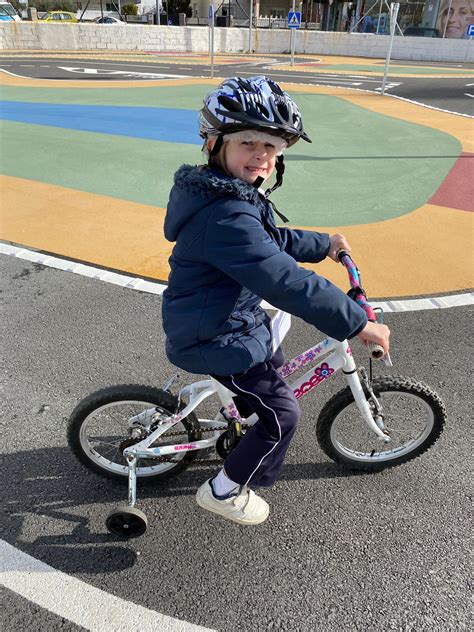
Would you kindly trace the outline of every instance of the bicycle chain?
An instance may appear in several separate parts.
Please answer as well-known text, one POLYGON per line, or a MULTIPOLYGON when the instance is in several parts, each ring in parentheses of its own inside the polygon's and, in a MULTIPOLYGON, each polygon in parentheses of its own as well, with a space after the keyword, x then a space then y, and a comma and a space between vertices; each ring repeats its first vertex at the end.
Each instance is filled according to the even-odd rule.
MULTIPOLYGON (((221 457, 212 459, 198 458, 192 460, 189 464, 212 465, 222 461, 221 457)), ((173 460, 173 455, 165 456, 153 458, 152 460, 157 462, 176 463, 180 462, 180 460, 173 460)), ((221 426, 207 429, 201 428, 201 434, 219 431, 225 431, 229 428, 228 424, 221 426)), ((165 433, 167 438, 175 436, 181 436, 185 433, 181 432, 173 432, 165 433)), ((242 430, 247 430, 251 428, 251 425, 241 424, 242 430)), ((144 439, 142 438, 134 442, 135 444, 144 439)), ((207 450, 210 448, 206 448, 203 450, 207 450)))

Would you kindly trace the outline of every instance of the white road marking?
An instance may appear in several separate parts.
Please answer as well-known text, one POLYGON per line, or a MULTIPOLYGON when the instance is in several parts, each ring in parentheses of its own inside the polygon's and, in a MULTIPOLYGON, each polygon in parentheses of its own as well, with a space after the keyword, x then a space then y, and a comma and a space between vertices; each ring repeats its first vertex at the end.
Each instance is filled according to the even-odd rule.
MULTIPOLYGON (((44 254, 40 252, 0 242, 0 254, 8 255, 35 263, 107 282, 127 288, 154 294, 161 295, 167 287, 165 284, 102 269, 98 267, 44 254)), ((387 312, 412 311, 474 305, 474 292, 436 297, 375 302, 371 304, 375 307, 380 306, 387 312)), ((263 300, 261 307, 275 309, 263 300)))
POLYGON ((169 632, 204 632, 212 630, 167 616, 107 593, 74 577, 69 576, 17 549, 0 539, 0 583, 7 588, 41 607, 82 627, 94 632, 103 632, 110 629, 116 632, 129 632, 135 630, 169 632))
POLYGON ((473 98, 474 98, 474 95, 473 94, 465 93, 464 92, 465 96, 467 96, 473 98))
POLYGON ((69 72, 84 75, 96 75, 113 76, 132 77, 150 79, 166 79, 170 78, 179 79, 188 78, 184 75, 168 74, 144 72, 119 70, 115 70, 95 68, 71 67, 64 67, 58 66, 58 68, 69 72))
POLYGON ((445 109, 430 105, 410 99, 392 94, 386 96, 388 96, 417 105, 423 107, 434 110, 439 111, 446 113, 469 118, 474 118, 474 116, 445 109))
POLYGON ((363 84, 360 82, 356 82, 340 80, 334 80, 322 78, 315 78, 315 83, 308 83, 308 85, 313 85, 325 83, 344 84, 346 84, 346 87, 355 86, 359 86, 363 84))
MULTIPOLYGON (((398 86, 402 84, 398 83, 387 82, 386 86, 385 87, 387 90, 398 86)), ((380 86, 374 89, 376 90, 374 91, 378 92, 382 90, 382 86, 380 86)))

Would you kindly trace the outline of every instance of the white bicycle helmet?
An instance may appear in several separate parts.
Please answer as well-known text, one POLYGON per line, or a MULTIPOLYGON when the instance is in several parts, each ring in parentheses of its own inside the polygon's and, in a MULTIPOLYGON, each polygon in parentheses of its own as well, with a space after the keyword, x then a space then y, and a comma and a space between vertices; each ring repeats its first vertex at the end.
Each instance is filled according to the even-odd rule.
POLYGON ((200 134, 202 138, 227 134, 249 129, 272 133, 285 139, 289 147, 302 138, 308 142, 312 142, 303 129, 302 118, 298 108, 290 96, 279 87, 277 83, 264 76, 256 76, 248 79, 233 77, 225 80, 217 88, 206 95, 199 117, 200 134))

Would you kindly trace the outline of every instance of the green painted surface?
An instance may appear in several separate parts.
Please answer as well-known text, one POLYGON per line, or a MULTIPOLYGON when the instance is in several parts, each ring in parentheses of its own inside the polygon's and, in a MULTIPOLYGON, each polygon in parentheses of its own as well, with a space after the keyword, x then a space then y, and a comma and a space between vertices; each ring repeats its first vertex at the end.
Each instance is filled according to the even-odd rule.
POLYGON ((454 137, 430 128, 381 115, 359 107, 336 97, 321 95, 295 94, 295 98, 301 109, 306 129, 313 141, 311 145, 301 142, 286 153, 285 188, 275 193, 273 199, 279 208, 290 217, 292 223, 307 226, 338 226, 368 223, 403 215, 423 205, 438 188, 461 152, 461 144, 454 137))
MULTIPOLYGON (((474 72, 471 70, 464 70, 460 68, 459 70, 428 67, 402 66, 390 65, 389 74, 437 75, 461 75, 474 76, 474 72)), ((325 70, 342 70, 356 72, 362 72, 377 73, 384 74, 384 63, 379 66, 369 65, 347 64, 340 64, 330 65, 323 64, 322 67, 325 70)), ((317 64, 313 67, 317 70, 317 64)))
MULTIPOLYGON (((403 215, 423 205, 436 190, 460 154, 460 142, 443 132, 373 113, 334 96, 295 94, 313 144, 301 142, 286 153, 285 186, 272 196, 277 206, 289 217, 292 224, 306 226, 338 226, 374 222, 403 215)), ((201 159, 199 146, 168 143, 4 121, 2 128, 2 173, 152 205, 165 206, 175 169, 184 162, 199 163, 201 159)), ((159 88, 159 105, 166 107, 193 107, 206 90, 205 86, 175 88, 159 88)), ((117 99, 127 99, 123 104, 136 105, 137 94, 151 89, 107 90, 107 104, 117 104, 117 99)), ((76 98, 89 99, 93 90, 61 90, 53 91, 64 99, 64 91, 76 95, 73 103, 91 103, 76 98)), ((42 88, 43 96, 31 90, 43 102, 45 96, 42 88)))
POLYGON ((203 96, 212 89, 212 85, 202 84, 195 86, 159 87, 142 88, 138 87, 125 89, 111 88, 79 88, 75 89, 35 88, 8 86, 0 86, 0 99, 13 101, 36 102, 60 104, 98 105, 176 108, 197 110, 201 107, 203 96))
POLYGON ((184 162, 200 162, 200 147, 196 145, 185 145, 86 132, 12 122, 3 122, 1 132, 5 150, 1 157, 1 169, 2 173, 122 199, 158 206, 165 206, 172 183, 174 171, 184 162))

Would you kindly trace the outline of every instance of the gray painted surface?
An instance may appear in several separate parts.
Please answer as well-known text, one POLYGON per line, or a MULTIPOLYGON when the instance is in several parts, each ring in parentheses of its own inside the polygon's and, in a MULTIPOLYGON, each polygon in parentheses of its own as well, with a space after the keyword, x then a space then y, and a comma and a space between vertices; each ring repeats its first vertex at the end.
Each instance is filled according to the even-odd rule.
MULTIPOLYGON (((468 629, 467 511, 466 465, 470 455, 469 428, 472 409, 466 339, 473 308, 458 308, 386 315, 392 330, 393 374, 409 375, 429 383, 445 399, 449 414, 446 431, 433 449, 413 462, 377 475, 350 475, 326 459, 315 442, 314 422, 326 398, 344 386, 342 376, 323 385, 316 393, 301 401, 303 418, 278 485, 262 493, 271 505, 270 519, 260 527, 247 529, 206 514, 194 502, 195 488, 214 471, 212 467, 194 467, 168 482, 139 488, 139 507, 148 514, 149 528, 144 537, 127 543, 108 536, 103 523, 110 508, 126 499, 126 488, 86 472, 71 456, 65 438, 66 421, 74 405, 89 392, 109 384, 136 382, 161 385, 174 370, 164 357, 159 298, 8 257, 0 257, 4 313, 0 327, 3 356, 2 449, 7 455, 2 464, 4 523, 2 537, 25 552, 62 571, 120 597, 170 616, 219 630, 326 630, 335 628, 361 630, 459 630, 468 629)), ((289 357, 315 341, 315 331, 297 319, 284 348, 289 357)), ((16 619, 16 629, 29 629, 32 606, 7 593, 6 606, 16 619)), ((357 360, 365 357, 359 345, 353 345, 357 360)))

